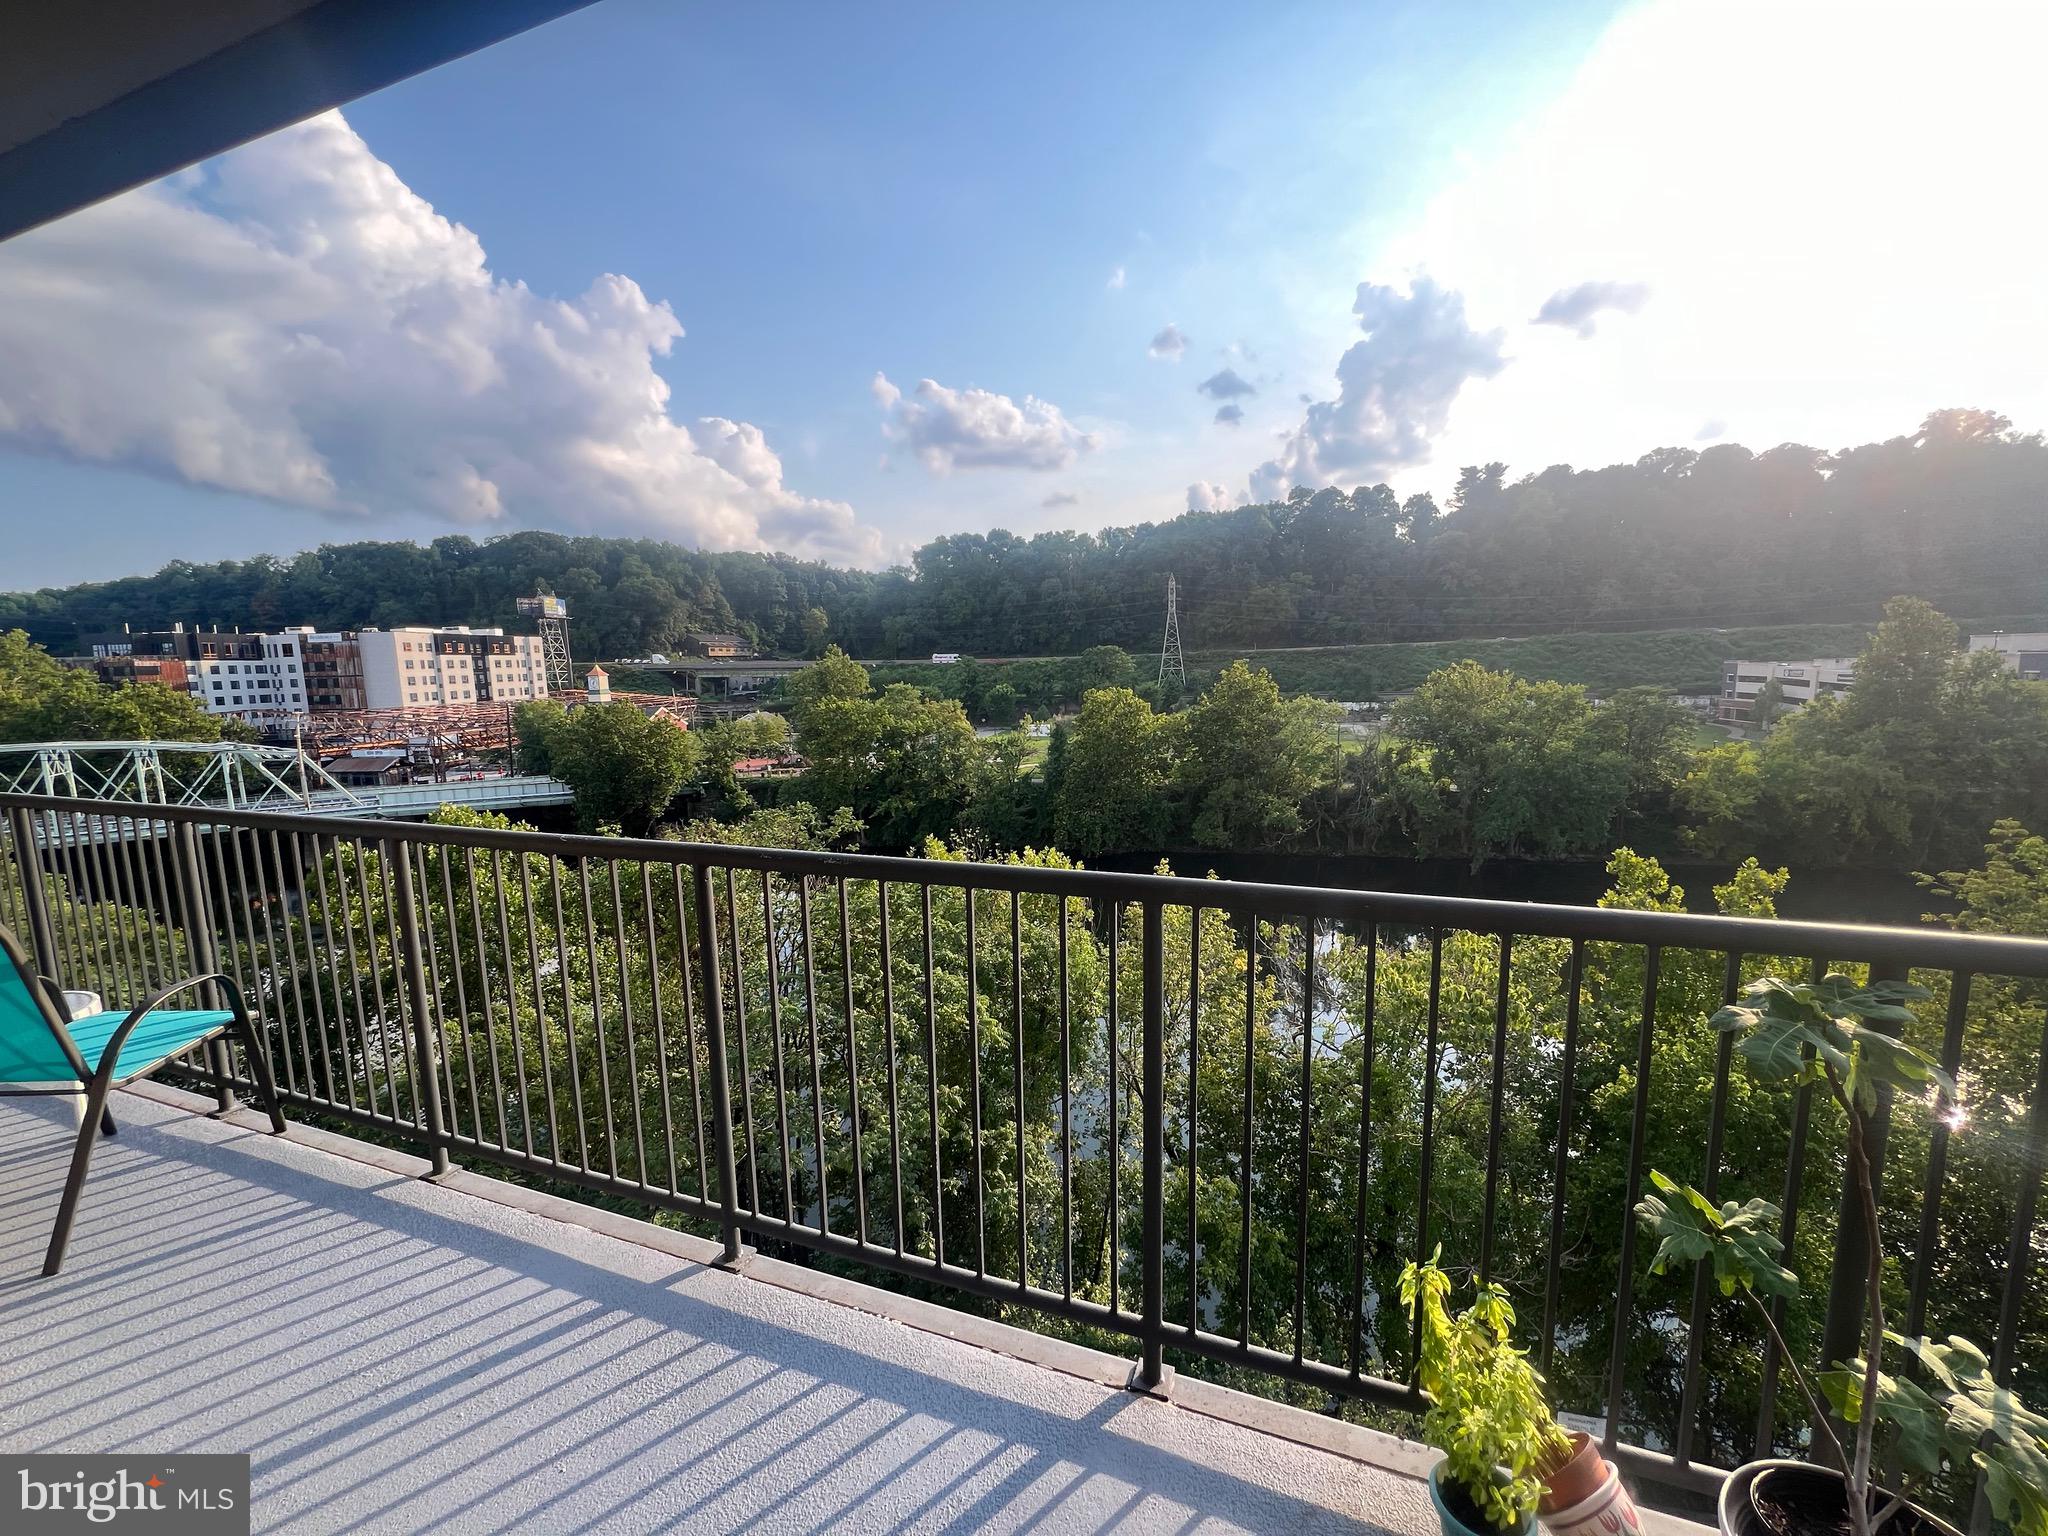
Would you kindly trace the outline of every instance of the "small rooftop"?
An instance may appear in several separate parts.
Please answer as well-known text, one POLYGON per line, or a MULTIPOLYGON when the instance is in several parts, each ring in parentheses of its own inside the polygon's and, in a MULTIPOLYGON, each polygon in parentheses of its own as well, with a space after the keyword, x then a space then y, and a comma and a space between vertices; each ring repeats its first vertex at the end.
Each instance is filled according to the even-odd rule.
POLYGON ((8 1101, 0 1115, 0 1441, 20 1450, 248 1451, 254 1457, 254 1528, 267 1532, 660 1530, 911 1531, 1433 1532, 1424 1485, 1407 1475, 1229 1421, 1238 1412, 1295 1420, 1412 1469, 1432 1459, 1418 1448, 1209 1386, 1183 1381, 1203 1410, 1125 1391, 1127 1362, 761 1258, 738 1274, 710 1265, 716 1245, 462 1172, 426 1183, 424 1161, 296 1125, 287 1139, 193 1112, 208 1102, 153 1085, 114 1097, 121 1133, 98 1153, 66 1270, 53 1280, 36 1276, 74 1127, 69 1100, 8 1101))

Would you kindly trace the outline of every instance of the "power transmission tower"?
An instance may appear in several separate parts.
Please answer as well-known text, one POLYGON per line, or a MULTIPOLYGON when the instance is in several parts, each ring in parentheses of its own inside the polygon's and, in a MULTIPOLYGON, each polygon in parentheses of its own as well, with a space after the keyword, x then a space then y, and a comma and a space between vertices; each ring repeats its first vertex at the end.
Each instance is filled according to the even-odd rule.
POLYGON ((1185 684, 1185 673, 1179 622, 1176 578, 1169 574, 1167 585, 1166 620, 1157 686, 1163 691, 1169 675, 1184 690, 1185 684))
POLYGON ((550 690, 566 690, 573 686, 570 647, 568 637, 569 614, 566 601, 541 591, 532 598, 518 598, 515 604, 520 615, 535 618, 542 647, 542 658, 550 690))

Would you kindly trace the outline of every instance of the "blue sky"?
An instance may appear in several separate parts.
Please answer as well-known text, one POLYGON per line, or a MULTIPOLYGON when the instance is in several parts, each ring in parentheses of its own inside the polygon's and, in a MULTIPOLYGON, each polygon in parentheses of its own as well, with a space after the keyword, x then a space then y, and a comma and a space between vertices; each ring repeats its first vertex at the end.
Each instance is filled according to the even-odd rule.
POLYGON ((2036 18, 1993 2, 1953 26, 1867 6, 1643 3, 1036 7, 691 6, 612 0, 151 189, 0 247, 1 516, 11 529, 10 588, 344 540, 557 526, 884 563, 939 532, 1137 522, 1313 481, 1443 490, 1464 461, 1600 463, 1687 440, 1848 442, 1906 431, 1936 405, 1984 405, 2039 427, 2041 298, 2020 261, 1984 267, 1981 247, 2038 237, 2037 215, 1988 205, 1994 167, 1900 190, 1882 223, 1855 196, 2024 127, 2026 93, 1991 79, 2036 18), (1902 200, 1915 228, 1973 227, 1975 251, 1897 229, 1902 200), (1946 49, 1978 76, 1969 91, 1936 89, 1946 49))

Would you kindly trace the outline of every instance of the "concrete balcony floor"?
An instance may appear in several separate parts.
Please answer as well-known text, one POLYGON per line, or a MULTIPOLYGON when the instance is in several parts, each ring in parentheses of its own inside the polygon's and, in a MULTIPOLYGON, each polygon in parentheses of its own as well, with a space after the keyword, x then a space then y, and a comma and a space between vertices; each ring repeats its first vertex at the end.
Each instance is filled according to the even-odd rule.
MULTIPOLYGON (((72 1139, 70 1100, 0 1100, 0 1447, 10 1451, 234 1451, 254 1456, 254 1529, 262 1533, 635 1531, 1434 1532, 1437 1523, 1413 1470, 1428 1458, 1379 1436, 1379 1466, 1247 1426, 1266 1406, 1184 1380, 1186 1407, 1122 1390, 1120 1362, 761 1260, 745 1275, 706 1266, 710 1248, 689 1238, 492 1185, 472 1173, 426 1184, 416 1160, 297 1127, 285 1140, 191 1111, 202 1101, 156 1088, 114 1096, 120 1136, 99 1146, 64 1274, 38 1275, 72 1139)), ((1354 1449, 1364 1433, 1277 1408, 1265 1422, 1354 1449)))

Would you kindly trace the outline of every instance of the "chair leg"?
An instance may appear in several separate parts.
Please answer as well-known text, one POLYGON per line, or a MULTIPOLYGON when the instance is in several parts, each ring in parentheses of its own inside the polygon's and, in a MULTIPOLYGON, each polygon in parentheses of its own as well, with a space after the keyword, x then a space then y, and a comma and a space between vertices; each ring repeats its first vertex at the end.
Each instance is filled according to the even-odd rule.
POLYGON ((268 1111, 274 1133, 283 1135, 287 1128, 273 1074, 252 1021, 245 1013, 238 1013, 234 1022, 255 1075, 264 1106, 268 1111))
POLYGON ((101 1125, 102 1134, 110 1137, 116 1135, 118 1129, 110 1110, 102 1110, 101 1125))
POLYGON ((61 1268, 104 1110, 108 1087, 106 1081, 96 1081, 89 1089, 83 1118, 42 1273, 45 1277, 56 1275, 61 1268))

